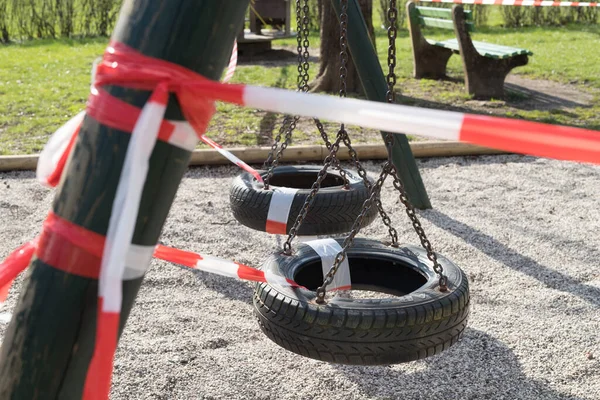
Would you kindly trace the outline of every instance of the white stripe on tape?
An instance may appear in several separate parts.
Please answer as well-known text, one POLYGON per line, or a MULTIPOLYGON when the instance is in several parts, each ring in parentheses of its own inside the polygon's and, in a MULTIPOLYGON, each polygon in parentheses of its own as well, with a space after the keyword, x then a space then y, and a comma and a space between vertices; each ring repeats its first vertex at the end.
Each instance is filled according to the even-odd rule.
POLYGON ((287 223, 292 203, 296 194, 299 189, 280 187, 273 187, 273 194, 271 198, 266 225, 266 231, 269 233, 282 234, 286 234, 287 228, 287 223))
POLYGON ((318 240, 318 236, 316 235, 311 235, 303 236, 297 235, 299 236, 296 236, 301 243, 305 243, 311 241, 318 240))
POLYGON ((47 180, 56 168, 74 133, 84 120, 86 114, 85 111, 81 111, 62 126, 54 133, 53 133, 40 154, 36 170, 36 176, 39 182, 45 186, 49 186, 47 180))
MULTIPOLYGON (((338 242, 330 238, 328 238, 305 242, 320 256, 322 265, 323 277, 327 274, 333 265, 336 255, 343 250, 342 249, 338 242)), ((338 271, 335 275, 332 283, 327 288, 327 290, 346 290, 351 288, 351 277, 347 256, 339 267, 338 271)))
POLYGON ((201 260, 197 261, 196 268, 203 271, 217 274, 225 276, 238 278, 238 265, 232 261, 224 260, 219 258, 208 256, 203 255, 201 260))
POLYGON ((169 138, 168 142, 173 145, 181 148, 190 152, 194 150, 199 140, 197 135, 194 130, 188 122, 184 121, 177 121, 169 120, 168 122, 174 125, 175 129, 174 130, 169 138))
POLYGON ((399 127, 402 127, 402 133, 429 136, 444 139, 459 140, 464 114, 449 111, 428 109, 419 109, 415 107, 394 104, 382 103, 350 98, 340 98, 332 96, 309 94, 276 88, 245 86, 243 100, 246 107, 253 107, 268 111, 278 112, 284 114, 307 116, 362 126, 390 132, 399 132, 399 127))
POLYGON ((156 101, 166 96, 166 87, 161 84, 154 91, 150 99, 144 106, 132 132, 126 155, 114 200, 101 261, 101 266, 99 278, 99 296, 103 299, 102 312, 120 313, 122 298, 122 283, 125 267, 125 261, 133 235, 143 190, 149 167, 149 161, 158 136, 159 128, 164 116, 166 104, 156 101))
POLYGON ((125 265, 126 265, 123 277, 123 280, 130 280, 137 279, 144 276, 150 265, 155 247, 153 246, 144 246, 131 244, 125 259, 125 265))

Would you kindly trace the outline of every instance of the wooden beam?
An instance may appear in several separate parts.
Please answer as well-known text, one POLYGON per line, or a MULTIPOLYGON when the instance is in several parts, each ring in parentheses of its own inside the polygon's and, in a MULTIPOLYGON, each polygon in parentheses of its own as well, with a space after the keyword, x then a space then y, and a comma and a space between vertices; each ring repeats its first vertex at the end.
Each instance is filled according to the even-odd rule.
MULTIPOLYGON (((71 272, 75 267, 88 272, 91 263, 77 263, 77 251, 66 251, 49 264, 34 257, 0 350, 0 399, 78 399, 82 397, 83 387, 94 346, 98 288, 98 280, 71 272)), ((248 0, 125 0, 112 39, 123 43, 145 55, 165 60, 193 70, 211 79, 219 79, 230 57, 234 40, 248 4, 248 0)), ((88 116, 83 124, 52 207, 53 214, 99 235, 106 235, 117 186, 131 134, 104 126, 88 116)), ((152 155, 132 243, 143 246, 153 246, 157 243, 161 230, 182 177, 192 153, 164 142, 157 142, 152 155)), ((120 328, 121 333, 142 282, 143 277, 124 281, 120 328)), ((112 95, 141 108, 148 98, 150 92, 118 87, 105 87, 112 95)), ((178 103, 172 96, 165 117, 172 120, 184 120, 178 103)), ((60 246, 64 241, 54 239, 54 245, 60 246)))
MULTIPOLYGON (((503 151, 474 145, 466 143, 447 141, 421 141, 417 142, 410 142, 410 147, 414 156, 418 158, 507 154, 503 151)), ((330 153, 324 145, 301 145, 297 146, 291 146, 287 148, 282 158, 283 162, 321 161, 330 153)), ((0 156, 0 171, 35 170, 37 165, 38 155, 23 155, 21 156, 0 156)), ((193 166, 208 165, 227 165, 231 163, 214 149, 197 149, 192 152, 189 165, 193 166)), ((249 164, 264 162, 271 149, 270 147, 235 147, 226 149, 249 164)), ((361 160, 377 160, 387 158, 387 148, 382 144, 353 144, 361 160)), ((337 157, 342 160, 349 160, 348 152, 341 151, 337 157)))

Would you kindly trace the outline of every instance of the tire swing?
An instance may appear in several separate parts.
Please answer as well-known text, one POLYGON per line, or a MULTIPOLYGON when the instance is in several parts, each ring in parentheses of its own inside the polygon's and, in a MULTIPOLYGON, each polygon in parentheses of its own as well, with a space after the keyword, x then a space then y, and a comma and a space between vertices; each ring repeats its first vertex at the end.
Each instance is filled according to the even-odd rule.
MULTIPOLYGON (((233 181, 230 192, 230 206, 235 219, 240 223, 250 228, 275 234, 292 234, 291 229, 300 214, 312 191, 314 182, 318 179, 322 166, 301 165, 297 166, 278 166, 284 151, 291 142, 292 135, 299 120, 298 116, 288 116, 284 119, 272 145, 270 152, 259 173, 264 182, 247 172, 238 175, 233 181), (280 143, 283 135, 285 140, 280 143)), ((349 232, 369 195, 369 185, 373 184, 373 180, 362 174, 342 169, 334 151, 332 162, 333 170, 327 171, 320 183, 320 190, 314 192, 310 210, 304 215, 302 223, 294 234, 300 236, 329 235, 349 232)), ((301 7, 300 0, 296 0, 296 9, 298 29, 297 41, 298 59, 298 91, 308 92, 309 46, 308 33, 308 0, 301 7)), ((332 145, 322 124, 318 119, 314 119, 315 124, 329 151, 335 146, 339 147, 339 140, 332 145)), ((369 224, 377 217, 377 210, 373 209, 363 219, 363 227, 369 224)), ((346 134, 345 144, 351 149, 350 141, 346 134)), ((351 156, 356 159, 355 151, 351 156)))
MULTIPOLYGON (((376 182, 369 185, 369 195, 348 236, 343 239, 322 239, 299 244, 296 250, 292 251, 293 232, 297 230, 307 212, 312 194, 318 190, 321 173, 297 219, 282 252, 271 255, 262 266, 266 275, 282 277, 296 282, 301 288, 282 287, 275 280, 256 284, 253 302, 260 328, 273 341, 284 348, 300 355, 323 361, 356 365, 374 365, 407 362, 431 356, 448 348, 458 341, 466 326, 469 312, 469 289, 467 275, 448 259, 435 253, 408 198, 391 158, 393 135, 388 133, 386 139, 389 155, 376 182), (399 244, 397 234, 378 197, 385 180, 390 176, 423 247, 399 244), (377 207, 391 238, 390 244, 368 239, 355 239, 362 225, 362 220, 373 206, 377 207), (375 298, 368 292, 358 297, 332 296, 330 292, 343 291, 349 289, 384 293, 386 298, 375 298)), ((388 14, 391 23, 388 29, 389 48, 388 101, 394 102, 394 69, 396 0, 390 0, 388 14)), ((332 163, 337 149, 334 145, 321 170, 325 172, 332 163)), ((343 69, 345 57, 346 29, 342 26, 341 33, 343 69)), ((347 0, 342 0, 340 21, 347 21, 347 0)), ((360 163, 355 161, 359 173, 364 172, 360 163)))

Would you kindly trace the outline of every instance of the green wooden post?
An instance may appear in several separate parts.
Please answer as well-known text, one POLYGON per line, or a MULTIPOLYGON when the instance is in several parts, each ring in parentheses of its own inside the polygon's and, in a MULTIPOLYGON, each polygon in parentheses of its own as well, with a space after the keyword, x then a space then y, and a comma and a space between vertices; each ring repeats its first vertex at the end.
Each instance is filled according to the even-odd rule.
MULTIPOLYGON (((81 399, 83 386, 94 345, 98 286, 97 280, 68 273, 34 258, 0 350, 0 399, 81 399)), ((232 46, 248 6, 248 0, 125 0, 112 38, 145 54, 184 66, 212 79, 218 80, 230 57, 232 46)), ((101 235, 106 235, 115 193, 131 134, 107 127, 87 116, 81 130, 63 181, 57 193, 52 208, 56 215, 101 235)), ((153 153, 133 239, 134 244, 148 246, 156 244, 183 174, 186 170, 191 153, 163 142, 157 142, 153 153)), ((121 333, 143 278, 123 282, 123 304, 120 325, 121 333)), ((149 92, 108 86, 110 94, 139 107, 149 98, 149 92)), ((172 120, 183 120, 178 104, 172 96, 165 117, 172 120)))
MULTIPOLYGON (((369 36, 368 29, 357 0, 348 0, 348 45, 355 66, 366 96, 370 100, 386 102, 387 83, 380 63, 369 36)), ((406 136, 396 134, 392 154, 393 161, 406 188, 409 199, 416 208, 423 209, 431 208, 431 204, 406 136)), ((340 0, 330 0, 336 11, 336 15, 340 15, 341 9, 340 0)), ((382 131, 382 137, 385 138, 386 133, 382 131)), ((404 12, 401 8, 398 12, 404 12)))

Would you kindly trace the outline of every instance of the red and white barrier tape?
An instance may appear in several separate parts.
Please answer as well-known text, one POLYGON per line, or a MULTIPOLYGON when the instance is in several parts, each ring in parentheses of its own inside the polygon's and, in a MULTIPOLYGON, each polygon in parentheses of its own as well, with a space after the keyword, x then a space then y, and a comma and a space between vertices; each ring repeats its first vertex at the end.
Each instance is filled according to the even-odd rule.
POLYGON ((161 83, 156 87, 148 101, 143 108, 131 135, 111 212, 101 263, 99 278, 98 311, 95 348, 88 370, 83 394, 87 398, 108 398, 113 367, 114 354, 118 339, 118 331, 122 301, 122 283, 124 275, 126 259, 132 240, 143 190, 149 168, 149 161, 154 148, 165 112, 169 96, 166 84, 161 83))
POLYGON ((273 187, 272 191, 273 193, 271 197, 265 229, 267 233, 276 234, 287 234, 287 223, 291 207, 296 194, 299 189, 280 187, 273 187))
MULTIPOLYGON (((77 137, 81 125, 86 114, 106 125, 127 132, 131 132, 140 115, 141 110, 134 106, 109 95, 106 91, 96 87, 94 80, 97 75, 96 69, 100 63, 95 63, 93 67, 91 92, 86 111, 78 114, 55 132, 51 137, 40 155, 37 170, 37 178, 44 185, 53 187, 58 184, 68 157, 77 137)), ((198 142, 198 138, 242 169, 252 174, 260 183, 263 179, 257 171, 204 134, 197 134, 188 122, 165 120, 160 122, 160 127, 158 139, 191 152, 198 142)), ((235 42, 229 66, 222 82, 227 82, 234 74, 237 62, 237 42, 235 42)))
POLYGON ((506 151, 556 159, 595 163, 600 164, 600 132, 586 129, 533 122, 528 121, 431 109, 308 93, 296 92, 283 89, 230 84, 226 85, 205 81, 198 81, 189 84, 198 89, 203 88, 206 93, 216 99, 250 107, 278 113, 304 116, 357 125, 384 131, 466 142, 506 151))
POLYGON ((417 0, 423 2, 441 3, 464 4, 489 5, 523 6, 546 7, 550 6, 553 7, 598 7, 598 2, 572 2, 568 1, 532 0, 417 0))
POLYGON ((224 76, 222 80, 223 83, 226 83, 230 81, 234 74, 236 69, 238 58, 238 51, 237 40, 235 40, 234 43, 228 67, 227 68, 224 76))
MULTIPOLYGON (((321 259, 321 264, 324 278, 333 265, 336 257, 342 250, 342 248, 336 240, 329 238, 320 239, 303 242, 308 245, 318 254, 321 259)), ((337 272, 334 276, 332 283, 328 287, 328 291, 341 290, 347 290, 351 288, 351 278, 348 260, 346 256, 340 265, 337 272)))
MULTIPOLYGON (((150 248, 150 252, 143 246, 132 245, 126 258, 126 269, 124 275, 124 280, 137 279, 144 275, 145 269, 139 269, 140 264, 147 265, 146 261, 153 257, 157 259, 184 266, 190 269, 208 272, 241 280, 257 282, 267 282, 272 285, 277 285, 285 287, 302 287, 292 280, 239 263, 211 256, 204 255, 167 246, 159 245, 150 248)), ((34 254, 47 253, 53 252, 53 248, 40 249, 39 238, 36 238, 13 251, 9 256, 0 263, 0 293, 7 294, 15 278, 27 268, 34 254)), ((79 248, 79 251, 93 251, 88 256, 100 259, 102 252, 102 243, 99 247, 88 243, 85 249, 79 248)), ((79 271, 69 270, 74 274, 86 277, 97 277, 99 268, 93 268, 79 271)), ((86 234, 80 236, 82 240, 89 241, 90 237, 86 234)), ((0 303, 5 301, 6 297, 0 298, 0 303)), ((70 240, 63 236, 60 240, 70 240)), ((48 246, 47 242, 44 246, 48 246)))

